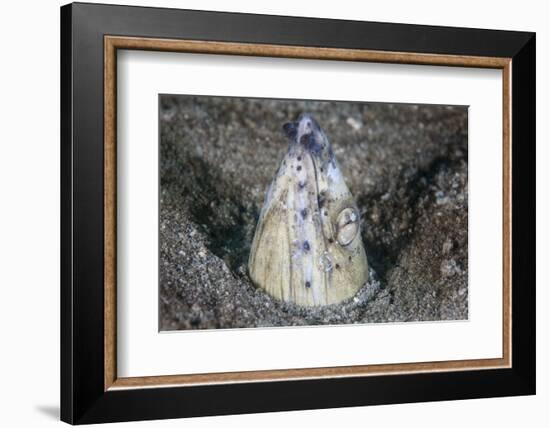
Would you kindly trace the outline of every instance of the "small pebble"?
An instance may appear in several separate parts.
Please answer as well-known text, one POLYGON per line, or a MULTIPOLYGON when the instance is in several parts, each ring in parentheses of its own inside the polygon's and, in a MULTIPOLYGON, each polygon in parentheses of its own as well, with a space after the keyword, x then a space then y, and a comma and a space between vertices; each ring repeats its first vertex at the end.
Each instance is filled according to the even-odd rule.
POLYGON ((356 119, 352 117, 348 117, 346 121, 347 124, 355 131, 359 131, 363 126, 363 124, 359 121, 356 119))
POLYGON ((453 243, 451 239, 449 238, 447 238, 442 247, 442 253, 445 255, 449 254, 453 247, 453 243))

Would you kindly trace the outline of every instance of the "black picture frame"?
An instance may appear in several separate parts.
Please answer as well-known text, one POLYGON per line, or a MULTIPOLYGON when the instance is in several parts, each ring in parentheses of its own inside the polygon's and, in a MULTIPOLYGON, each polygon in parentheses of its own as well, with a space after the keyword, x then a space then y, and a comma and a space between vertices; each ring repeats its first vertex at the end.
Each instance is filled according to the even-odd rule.
POLYGON ((61 7, 61 420, 76 424, 339 407, 535 394, 535 386, 535 43, 535 33, 259 15, 76 3, 61 7), (512 368, 461 371, 244 383, 104 391, 104 241, 104 97, 104 39, 105 35, 359 49, 436 54, 505 57, 512 59, 512 300, 512 368))

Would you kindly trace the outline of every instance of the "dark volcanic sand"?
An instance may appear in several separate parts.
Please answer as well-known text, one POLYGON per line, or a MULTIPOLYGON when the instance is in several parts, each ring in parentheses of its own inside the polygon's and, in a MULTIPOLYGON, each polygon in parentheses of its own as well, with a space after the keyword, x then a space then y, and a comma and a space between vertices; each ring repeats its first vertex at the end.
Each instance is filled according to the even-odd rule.
POLYGON ((162 96, 160 106, 160 266, 159 301, 161 330, 409 321, 466 319, 468 315, 468 248, 467 109, 462 107, 280 101, 178 96, 162 96), (247 275, 247 258, 265 192, 287 148, 287 142, 281 131, 282 124, 295 119, 302 111, 313 114, 331 141, 346 180, 362 214, 362 235, 370 266, 370 280, 355 297, 341 304, 317 308, 304 308, 275 300, 252 284, 247 275))

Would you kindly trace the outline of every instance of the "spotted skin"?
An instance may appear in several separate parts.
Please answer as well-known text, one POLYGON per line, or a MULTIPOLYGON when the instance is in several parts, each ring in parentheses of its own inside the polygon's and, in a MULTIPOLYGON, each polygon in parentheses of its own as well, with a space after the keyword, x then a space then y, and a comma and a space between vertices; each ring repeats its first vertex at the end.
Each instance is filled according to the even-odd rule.
POLYGON ((338 165, 328 139, 319 125, 310 114, 302 114, 297 121, 284 124, 283 129, 291 144, 267 192, 253 240, 249 261, 249 272, 253 282, 277 299, 293 302, 302 306, 319 306, 339 303, 354 296, 368 278, 368 263, 361 238, 359 216, 357 208, 338 165))

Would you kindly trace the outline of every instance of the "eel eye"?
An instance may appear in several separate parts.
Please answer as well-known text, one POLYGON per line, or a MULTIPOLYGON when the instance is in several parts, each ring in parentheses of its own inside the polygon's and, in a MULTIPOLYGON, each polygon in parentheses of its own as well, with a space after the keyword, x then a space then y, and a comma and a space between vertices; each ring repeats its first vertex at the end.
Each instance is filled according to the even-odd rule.
POLYGON ((356 210, 352 208, 344 208, 340 213, 337 218, 336 224, 337 228, 337 239, 340 245, 345 246, 350 244, 353 240, 357 234, 359 230, 359 217, 356 210))

